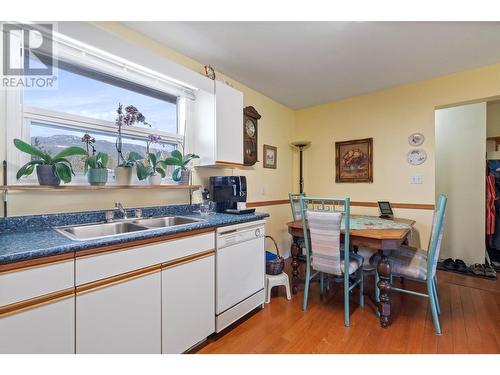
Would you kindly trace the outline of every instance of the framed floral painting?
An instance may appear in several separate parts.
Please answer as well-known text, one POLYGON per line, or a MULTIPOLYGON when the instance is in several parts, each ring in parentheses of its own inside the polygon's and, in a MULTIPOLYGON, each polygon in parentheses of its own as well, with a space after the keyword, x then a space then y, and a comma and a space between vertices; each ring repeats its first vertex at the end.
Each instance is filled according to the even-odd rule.
POLYGON ((373 182, 373 138, 365 138, 367 139, 350 140, 352 141, 335 142, 336 156, 336 183, 342 183, 373 182))

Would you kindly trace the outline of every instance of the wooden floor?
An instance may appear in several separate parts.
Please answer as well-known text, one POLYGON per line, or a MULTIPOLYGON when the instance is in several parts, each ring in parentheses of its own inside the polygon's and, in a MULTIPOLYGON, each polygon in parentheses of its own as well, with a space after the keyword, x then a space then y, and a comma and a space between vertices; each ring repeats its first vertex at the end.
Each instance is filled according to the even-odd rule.
MULTIPOLYGON (((194 352, 201 353, 404 353, 500 353, 500 280, 491 281, 438 271, 438 284, 442 309, 441 320, 443 335, 437 336, 434 331, 430 308, 425 298, 393 292, 393 324, 387 329, 381 328, 374 313, 375 305, 369 298, 365 298, 365 308, 358 307, 358 290, 351 296, 351 327, 346 329, 343 324, 343 293, 339 283, 321 299, 319 295, 319 284, 313 283, 307 312, 301 311, 302 290, 288 302, 282 292, 274 295, 270 304, 213 338, 194 352)), ((369 276, 364 280, 368 294, 373 295, 373 277, 369 276)), ((405 280, 405 286, 425 292, 424 285, 405 280)))

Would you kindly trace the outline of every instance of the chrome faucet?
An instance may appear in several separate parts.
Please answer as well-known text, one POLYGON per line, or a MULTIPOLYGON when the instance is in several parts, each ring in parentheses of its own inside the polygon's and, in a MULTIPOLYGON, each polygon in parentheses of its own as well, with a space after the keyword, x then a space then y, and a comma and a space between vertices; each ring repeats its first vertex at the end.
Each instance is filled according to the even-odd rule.
POLYGON ((122 214, 124 219, 128 219, 126 211, 120 202, 115 202, 115 208, 119 210, 122 214))

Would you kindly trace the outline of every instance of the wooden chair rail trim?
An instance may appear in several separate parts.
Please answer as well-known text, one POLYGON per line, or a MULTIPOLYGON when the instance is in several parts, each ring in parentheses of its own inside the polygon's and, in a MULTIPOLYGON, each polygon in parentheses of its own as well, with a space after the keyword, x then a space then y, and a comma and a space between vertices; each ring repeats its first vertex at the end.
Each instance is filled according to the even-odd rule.
POLYGON ((290 204, 290 200, 288 199, 284 200, 275 200, 269 201, 251 202, 247 203, 247 207, 253 208, 254 207, 271 206, 275 205, 290 204))
POLYGON ((214 255, 215 255, 215 249, 213 249, 200 253, 195 254, 176 259, 172 261, 164 263, 161 265, 162 269, 167 269, 179 266, 185 264, 214 255))
POLYGON ((150 244, 155 244, 168 242, 182 238, 200 235, 212 232, 216 230, 213 228, 206 228, 190 231, 177 233, 163 236, 140 240, 133 241, 125 243, 116 244, 107 246, 83 250, 76 251, 76 258, 81 258, 103 253, 121 251, 128 250, 150 244))
MULTIPOLYGON (((413 209, 434 210, 435 206, 434 204, 407 203, 391 203, 392 208, 409 209, 413 209)), ((286 204, 290 204, 289 198, 282 200, 277 200, 263 201, 251 202, 247 203, 247 207, 258 207, 278 205, 286 204)), ((366 207, 378 207, 377 202, 355 201, 351 201, 350 204, 351 206, 366 207)))
POLYGON ((161 264, 150 266, 136 270, 113 276, 83 284, 76 286, 76 295, 80 295, 96 290, 111 286, 128 281, 141 277, 155 273, 161 271, 161 264))
POLYGON ((4 306, 0 307, 0 318, 1 318, 18 313, 32 309, 72 297, 75 295, 75 288, 68 288, 60 291, 50 293, 25 300, 14 303, 4 306))
POLYGON ((0 265, 0 275, 7 273, 35 268, 39 267, 48 266, 73 260, 75 256, 74 251, 63 254, 56 255, 43 257, 32 259, 13 262, 0 265))

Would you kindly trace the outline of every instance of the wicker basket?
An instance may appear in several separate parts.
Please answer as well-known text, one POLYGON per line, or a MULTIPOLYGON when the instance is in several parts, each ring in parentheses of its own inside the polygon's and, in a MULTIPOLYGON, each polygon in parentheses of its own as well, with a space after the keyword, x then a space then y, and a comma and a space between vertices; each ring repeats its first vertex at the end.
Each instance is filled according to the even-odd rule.
POLYGON ((271 239, 271 240, 274 244, 276 250, 277 258, 272 260, 266 261, 266 273, 270 275, 277 275, 282 273, 284 268, 284 258, 280 255, 278 247, 276 241, 270 236, 266 235, 265 237, 271 239))

